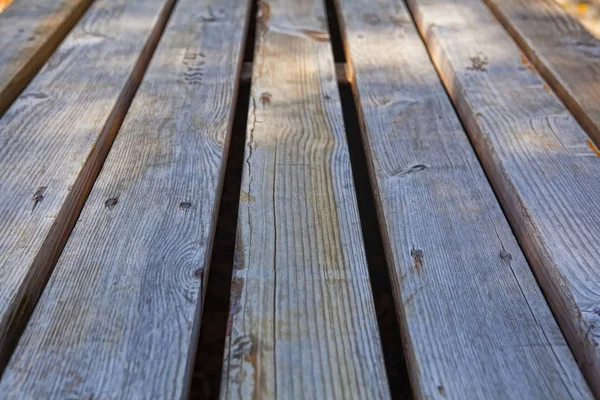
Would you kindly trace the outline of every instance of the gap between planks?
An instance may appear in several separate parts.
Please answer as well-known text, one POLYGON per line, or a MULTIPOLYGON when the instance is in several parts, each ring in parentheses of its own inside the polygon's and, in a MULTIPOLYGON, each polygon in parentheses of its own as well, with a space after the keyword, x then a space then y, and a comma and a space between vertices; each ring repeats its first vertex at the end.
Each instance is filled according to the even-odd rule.
MULTIPOLYGON (((338 84, 342 85, 350 83, 349 74, 346 68, 348 64, 341 62, 336 62, 335 65, 335 71, 338 84)), ((240 78, 241 82, 247 83, 251 83, 253 63, 251 62, 244 62, 241 73, 240 78)))

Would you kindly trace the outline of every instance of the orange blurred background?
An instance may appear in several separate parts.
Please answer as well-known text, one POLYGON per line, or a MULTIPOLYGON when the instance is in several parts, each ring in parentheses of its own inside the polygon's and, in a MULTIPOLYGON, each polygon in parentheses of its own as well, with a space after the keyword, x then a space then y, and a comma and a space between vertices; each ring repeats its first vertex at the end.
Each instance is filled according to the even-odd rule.
POLYGON ((0 14, 10 3, 14 0, 0 0, 0 14))

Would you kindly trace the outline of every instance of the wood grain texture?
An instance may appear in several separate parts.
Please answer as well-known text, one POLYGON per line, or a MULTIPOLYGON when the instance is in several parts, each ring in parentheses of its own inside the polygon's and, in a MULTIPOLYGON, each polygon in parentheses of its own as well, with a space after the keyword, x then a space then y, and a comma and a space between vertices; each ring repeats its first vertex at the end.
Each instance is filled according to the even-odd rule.
POLYGON ((378 209, 397 307, 400 314, 411 382, 415 396, 422 399, 593 398, 586 383, 515 239, 414 25, 402 0, 379 0, 366 5, 362 0, 338 0, 355 94, 362 119, 364 141, 378 209))
POLYGON ((595 395, 600 395, 600 270, 597 265, 600 258, 600 214, 596 211, 600 200, 600 153, 559 99, 547 90, 544 82, 485 5, 478 0, 409 0, 409 5, 439 73, 460 115, 482 163, 524 252, 595 395))
POLYGON ((600 41, 596 38, 554 0, 484 0, 543 77, 557 94, 596 143, 600 143, 600 41))
POLYGON ((230 315, 221 393, 223 399, 361 398, 389 398, 389 394, 365 256, 333 59, 322 0, 261 0, 257 28, 257 46, 255 54, 239 214, 230 315))
POLYGON ((236 0, 180 0, 177 5, 116 140, 68 242, 0 383, 0 392, 20 398, 182 398, 186 396, 191 376, 211 248, 229 139, 249 3, 236 0))
POLYGON ((0 79, 0 117, 25 87, 94 0, 18 0, 0 15, 0 79))
POLYGON ((92 184, 100 169, 174 4, 171 0, 130 1, 122 0, 98 0, 90 9, 24 92, 0 120, 0 248, 0 369, 5 366, 6 358, 14 345, 65 242, 92 184))

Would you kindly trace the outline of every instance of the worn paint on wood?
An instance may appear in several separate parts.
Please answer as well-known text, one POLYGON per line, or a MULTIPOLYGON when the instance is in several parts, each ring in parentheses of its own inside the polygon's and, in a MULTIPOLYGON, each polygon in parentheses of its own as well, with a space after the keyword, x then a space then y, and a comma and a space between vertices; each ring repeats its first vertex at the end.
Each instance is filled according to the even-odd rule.
MULTIPOLYGON (((2 115, 60 43, 65 36, 89 6, 93 0, 18 0, 0 15, 0 116, 2 115)), ((4 4, 0 2, 0 13, 4 4)))
POLYGON ((530 66, 508 34, 480 0, 408 0, 411 10, 439 73, 460 115, 495 191, 563 331, 593 391, 600 396, 600 270, 597 263, 600 258, 600 214, 596 211, 600 200, 600 159, 590 144, 589 138, 557 97, 545 89, 545 83, 530 66))
POLYGON ((368 158, 393 286, 400 317, 413 392, 417 398, 495 399, 518 398, 592 398, 587 385, 513 235, 416 29, 402 0, 383 0, 367 5, 359 0, 338 0, 356 100, 361 111, 365 149, 368 158))
POLYGON ((223 399, 269 398, 388 398, 389 394, 364 250, 332 53, 321 0, 274 0, 260 2, 242 186, 247 196, 240 204, 230 317, 221 393, 223 399))
POLYGON ((84 207, 74 230, 23 335, 0 384, 0 391, 22 398, 184 398, 187 392, 193 363, 220 192, 228 145, 249 2, 234 0, 180 0, 109 155, 84 207))
POLYGON ((600 144, 600 41, 585 29, 580 23, 553 0, 485 0, 534 65, 577 119, 591 136, 600 144))
POLYGON ((174 4, 173 0, 99 0, 94 3, 83 18, 20 97, 13 104, 0 121, 0 239, 0 364, 1 369, 30 313, 75 221, 93 181, 101 166, 174 4))

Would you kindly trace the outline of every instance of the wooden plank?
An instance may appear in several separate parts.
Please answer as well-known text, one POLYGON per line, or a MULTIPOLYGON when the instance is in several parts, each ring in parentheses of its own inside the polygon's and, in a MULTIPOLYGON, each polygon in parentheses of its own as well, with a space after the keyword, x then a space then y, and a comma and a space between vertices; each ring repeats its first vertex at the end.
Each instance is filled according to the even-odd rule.
POLYGON ((579 364, 596 396, 600 396, 600 270, 597 263, 600 258, 600 214, 596 211, 600 200, 600 153, 559 99, 547 90, 545 84, 486 6, 478 0, 449 1, 445 0, 409 0, 409 5, 439 73, 460 115, 495 191, 579 364))
POLYGON ((568 13, 554 0, 484 0, 543 77, 557 94, 596 143, 600 143, 600 41, 590 33, 573 17, 568 13))
POLYGON ((34 76, 89 6, 93 0, 18 0, 0 15, 0 79, 0 117, 34 76))
POLYGON ((227 0, 180 0, 115 142, 60 259, 4 374, 0 391, 16 398, 184 398, 188 390, 198 333, 213 236, 234 108, 249 1, 227 0))
POLYGON ((519 247, 432 64, 421 39, 402 0, 379 1, 366 6, 362 0, 338 0, 356 100, 361 110, 364 142, 375 192, 375 200, 382 223, 384 242, 402 328, 413 392, 417 398, 493 399, 520 398, 593 398, 584 379, 519 247))
POLYGON ((95 3, 24 92, 13 104, 0 121, 0 249, 0 370, 4 367, 7 358, 18 337, 65 242, 92 184, 100 169, 174 4, 173 0, 130 1, 122 0, 100 0, 95 3))
POLYGON ((365 256, 333 59, 322 0, 269 0, 260 3, 244 164, 229 325, 221 391, 221 398, 389 398, 389 394, 365 256))

